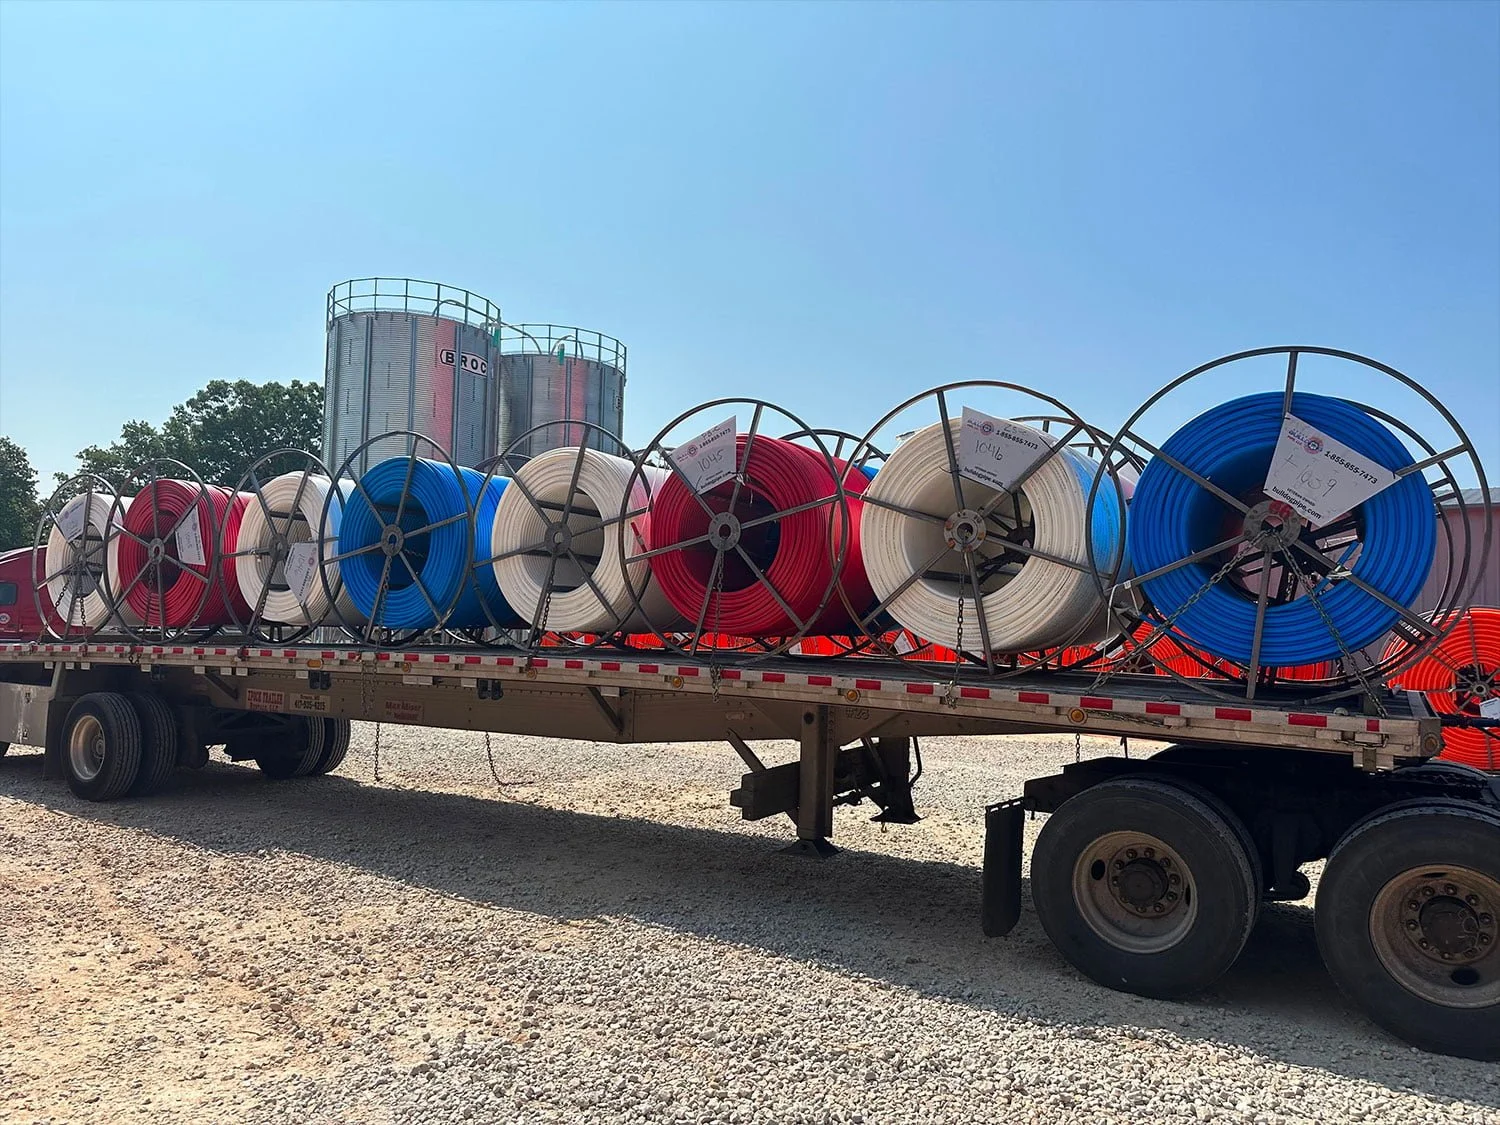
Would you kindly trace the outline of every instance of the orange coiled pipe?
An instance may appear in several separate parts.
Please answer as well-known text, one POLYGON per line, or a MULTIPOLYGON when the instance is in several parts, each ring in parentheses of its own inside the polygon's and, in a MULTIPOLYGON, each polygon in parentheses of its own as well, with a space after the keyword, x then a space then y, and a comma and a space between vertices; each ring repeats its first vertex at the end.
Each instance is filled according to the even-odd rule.
MULTIPOLYGON (((665 552, 652 559, 653 574, 675 610, 704 631, 750 637, 786 637, 815 631, 834 632, 851 628, 850 616, 835 592, 819 612, 834 578, 833 565, 842 544, 847 543, 840 583, 851 607, 863 613, 875 602, 858 548, 859 503, 856 497, 869 481, 859 470, 846 470, 844 486, 849 496, 849 521, 846 525, 833 498, 837 489, 826 458, 790 441, 756 437, 746 460, 747 435, 737 436, 736 456, 745 466, 745 479, 731 513, 744 525, 737 548, 724 551, 720 576, 714 579, 715 548, 708 542, 710 516, 677 473, 664 482, 652 505, 647 528, 648 550, 665 552), (758 568, 774 591, 756 577, 758 568)), ((709 510, 728 513, 735 486, 728 480, 701 495, 709 510)))
MULTIPOLYGON (((1478 717, 1485 702, 1500 699, 1500 608, 1475 606, 1459 617, 1455 626, 1431 652, 1391 681, 1391 687, 1422 692, 1434 712, 1478 717)), ((1493 728, 1486 730, 1462 727, 1445 727, 1443 733, 1444 748, 1440 757, 1491 771, 1500 771, 1500 734, 1493 728)), ((1434 622, 1443 629, 1454 619, 1452 613, 1434 622)), ((1393 655, 1397 642, 1392 642, 1385 655, 1393 655)))
POLYGON ((252 495, 216 486, 202 487, 187 481, 165 479, 152 482, 133 499, 122 521, 122 531, 111 539, 109 553, 111 594, 124 602, 147 627, 174 628, 231 624, 231 604, 242 621, 251 613, 234 577, 234 568, 221 563, 217 573, 211 566, 215 553, 215 525, 223 529, 224 543, 233 544, 235 530, 252 495))

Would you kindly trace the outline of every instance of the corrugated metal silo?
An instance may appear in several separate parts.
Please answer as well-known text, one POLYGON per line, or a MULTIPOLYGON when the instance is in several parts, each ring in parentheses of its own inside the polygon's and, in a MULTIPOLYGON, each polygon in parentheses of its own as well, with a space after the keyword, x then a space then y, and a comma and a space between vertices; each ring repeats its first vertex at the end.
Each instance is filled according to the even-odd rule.
MULTIPOLYGON (((476 465, 493 454, 500 426, 502 401, 497 374, 499 351, 493 335, 501 320, 499 306, 469 291, 435 283, 406 279, 372 278, 343 282, 328 295, 325 388, 324 459, 334 472, 363 442, 393 430, 413 430, 434 440, 460 465, 476 465)), ((405 440, 396 438, 374 443, 351 469, 360 473, 383 458, 407 452, 405 440)))
MULTIPOLYGON (((558 325, 524 324, 501 326, 499 366, 503 401, 495 451, 528 458, 552 448, 577 444, 583 438, 583 427, 558 425, 522 438, 534 426, 565 420, 590 422, 618 436, 623 429, 623 400, 626 375, 626 348, 620 341, 597 332, 558 325)), ((604 444, 597 431, 589 435, 590 444, 604 444)))

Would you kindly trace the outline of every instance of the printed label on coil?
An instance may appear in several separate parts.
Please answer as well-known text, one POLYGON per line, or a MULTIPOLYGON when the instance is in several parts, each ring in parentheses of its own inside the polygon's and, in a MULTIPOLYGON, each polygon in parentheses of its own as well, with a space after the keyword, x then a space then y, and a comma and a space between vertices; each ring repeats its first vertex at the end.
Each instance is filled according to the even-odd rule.
POLYGON ((1314 527, 1326 524, 1368 500, 1398 480, 1393 473, 1373 459, 1333 439, 1292 414, 1286 414, 1265 484, 1265 493, 1284 501, 1314 527))
POLYGON ((967 479, 1005 491, 1043 457, 1056 439, 1025 426, 964 407, 956 451, 959 474, 967 479))
POLYGON ((55 522, 60 533, 68 540, 76 539, 85 527, 87 509, 92 502, 91 498, 82 502, 71 503, 62 510, 58 515, 55 522))
POLYGON ((179 560, 187 565, 202 566, 207 562, 198 511, 194 510, 178 527, 175 534, 176 552, 179 560))
POLYGON ((1500 720, 1500 697, 1494 697, 1483 700, 1480 704, 1479 710, 1482 717, 1500 720))
POLYGON ((317 569, 317 542, 305 541, 291 544, 284 567, 284 575, 287 586, 300 604, 305 604, 312 591, 317 569))
POLYGON ((733 477, 737 466, 737 416, 730 416, 727 420, 673 449, 669 455, 673 463, 684 478, 697 493, 702 493, 733 477))

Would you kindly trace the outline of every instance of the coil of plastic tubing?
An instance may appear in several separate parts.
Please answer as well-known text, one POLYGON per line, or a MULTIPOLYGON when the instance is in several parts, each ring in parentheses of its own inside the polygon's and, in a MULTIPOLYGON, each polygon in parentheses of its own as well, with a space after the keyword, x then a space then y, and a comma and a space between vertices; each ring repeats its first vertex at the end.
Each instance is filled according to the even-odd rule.
MULTIPOLYGON (((1064 645, 1098 643, 1114 632, 1088 560, 1088 525, 1092 521, 1094 554, 1101 572, 1111 573, 1120 563, 1124 539, 1123 510, 1114 487, 1102 487, 1095 493, 1091 518, 1086 513, 1098 465, 1070 447, 1049 456, 1014 496, 1003 497, 985 522, 985 536, 973 550, 983 599, 984 621, 993 654, 1018 653, 1064 645), (1030 547, 1073 565, 1007 551, 1007 538, 1030 525, 1030 547)), ((952 649, 960 645, 957 622, 962 592, 962 647, 971 653, 981 649, 981 619, 962 554, 956 549, 945 552, 945 521, 954 515, 955 496, 941 421, 916 432, 891 454, 865 492, 866 498, 927 515, 925 519, 870 502, 864 504, 860 527, 865 563, 876 596, 883 600, 906 585, 887 609, 900 624, 919 636, 952 649), (923 576, 907 584, 911 575, 925 570, 923 576)), ((999 489, 960 477, 964 510, 978 512, 997 497, 999 489)), ((1021 426, 1041 444, 1051 446, 1056 439, 1033 428, 1021 426)), ((955 448, 960 440, 962 420, 955 418, 948 423, 955 448)))
POLYGON ((223 626, 247 618, 250 612, 228 558, 216 550, 216 525, 226 540, 232 542, 251 494, 234 492, 227 488, 172 479, 155 480, 131 499, 117 532, 111 537, 107 555, 109 593, 146 626, 172 628, 223 626), (160 561, 153 559, 151 544, 160 539, 160 561))
POLYGON ((252 498, 245 508, 232 547, 236 578, 246 601, 252 608, 261 605, 261 618, 271 622, 301 626, 319 624, 330 616, 329 590, 334 593, 340 622, 357 625, 365 620, 343 587, 337 560, 323 563, 327 586, 318 574, 319 560, 335 555, 344 499, 354 489, 353 481, 342 481, 339 497, 327 504, 331 482, 327 476, 289 471, 263 484, 259 500, 252 498), (290 551, 282 558, 248 552, 270 552, 277 531, 283 535, 290 551), (327 505, 325 536, 318 540, 327 505))
MULTIPOLYGON (((1473 607, 1460 616, 1455 625, 1430 653, 1392 680, 1391 687, 1422 692, 1435 712, 1442 714, 1492 717, 1500 702, 1500 607, 1473 607)), ((1449 727, 1443 728, 1443 757, 1489 771, 1500 771, 1500 728, 1449 727)), ((1445 629, 1454 619, 1450 613, 1435 622, 1445 629)), ((1397 642, 1392 642, 1386 652, 1388 658, 1396 654, 1397 642)))
POLYGON ((363 618, 387 629, 416 630, 438 627, 482 628, 492 623, 504 627, 524 625, 502 598, 491 568, 471 568, 476 552, 487 551, 494 515, 507 480, 494 476, 486 488, 484 474, 430 459, 395 457, 375 465, 360 478, 360 486, 347 497, 337 540, 343 586, 363 618), (410 467, 411 481, 404 508, 400 500, 410 467), (401 507, 399 527, 393 522, 401 507), (384 573, 387 589, 380 590, 384 573))
POLYGON ((659 489, 669 473, 649 466, 637 473, 631 461, 595 450, 580 450, 564 447, 538 454, 516 472, 518 484, 505 489, 498 503, 488 544, 497 583, 507 603, 523 618, 553 632, 603 634, 677 628, 683 623, 651 574, 648 559, 627 564, 621 554, 632 557, 646 550, 642 538, 616 526, 624 519, 639 525, 651 495, 659 489), (537 621, 547 588, 549 568, 553 574, 545 621, 537 621), (561 517, 577 467, 577 477, 566 522, 561 517))
MULTIPOLYGON (((746 458, 747 435, 738 435, 735 454, 746 476, 732 514, 742 526, 737 548, 725 551, 719 588, 710 593, 716 549, 709 545, 710 517, 683 479, 673 472, 655 494, 645 529, 651 552, 684 543, 683 547, 652 556, 651 567, 662 591, 678 614, 695 624, 702 610, 704 631, 747 638, 786 637, 806 632, 847 630, 852 624, 833 583, 835 561, 844 553, 838 580, 851 606, 866 610, 874 601, 862 559, 858 526, 861 493, 868 482, 864 474, 835 462, 844 477, 848 508, 847 523, 834 499, 839 490, 828 458, 789 441, 757 436, 746 458), (774 589, 767 588, 744 558, 747 554, 774 589)), ((723 482, 700 497, 714 513, 727 513, 733 494, 733 482, 723 482)))
MULTIPOLYGON (((55 613, 57 625, 68 630, 101 628, 111 620, 110 608, 104 596, 103 582, 112 507, 118 522, 128 510, 129 499, 121 499, 117 508, 113 497, 90 493, 71 498, 58 513, 47 539, 45 585, 55 613)), ((118 620, 128 626, 139 626, 143 622, 128 606, 122 603, 118 620)))
MULTIPOLYGON (((1424 585, 1437 547, 1433 494, 1420 473, 1411 473, 1357 507, 1359 541, 1340 550, 1340 563, 1398 605, 1409 605, 1424 585)), ((1162 451, 1227 492, 1252 505, 1265 500, 1264 484, 1282 427, 1282 393, 1270 392, 1240 398, 1213 408, 1184 425, 1162 445, 1162 451)), ((1297 597, 1266 608, 1260 653, 1262 665, 1285 668, 1333 659, 1378 641, 1397 621, 1399 613, 1351 582, 1318 581, 1317 595, 1323 614, 1300 583, 1297 597)), ((1214 494, 1158 457, 1147 463, 1131 503, 1128 545, 1135 572, 1145 574, 1225 540, 1225 526, 1234 526, 1239 515, 1214 494)), ((1142 583, 1154 609, 1209 653, 1247 665, 1251 659, 1257 606, 1255 595, 1224 581, 1203 590, 1222 563, 1213 558, 1179 567, 1142 583)), ((1409 451, 1386 427, 1359 408, 1340 399, 1306 393, 1294 394, 1290 411, 1312 427, 1394 471, 1414 463, 1409 451)), ((1283 549, 1310 578, 1309 559, 1289 546, 1283 549)))

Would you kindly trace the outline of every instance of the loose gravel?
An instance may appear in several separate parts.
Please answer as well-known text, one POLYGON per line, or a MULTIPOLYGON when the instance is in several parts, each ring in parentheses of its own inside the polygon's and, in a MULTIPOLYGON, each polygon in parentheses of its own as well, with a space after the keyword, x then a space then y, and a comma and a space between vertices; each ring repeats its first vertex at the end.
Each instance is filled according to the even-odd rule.
MULTIPOLYGON (((358 724, 350 756, 338 776, 275 784, 250 767, 212 763, 149 799, 90 806, 41 776, 41 756, 16 749, 0 763, 0 1121, 23 1123, 618 1122, 914 1123, 919 1122, 1500 1122, 1500 1067, 1418 1053, 1374 1027, 1341 998, 1318 961, 1307 904, 1269 907, 1240 962, 1212 992, 1187 1002, 1157 1002, 1112 992, 1083 979, 1052 950, 1030 908, 1008 938, 983 939, 977 921, 982 806, 1074 757, 1072 738, 931 739, 918 795, 922 824, 881 832, 866 807, 838 812, 840 856, 823 862, 778 854, 790 831, 784 818, 743 824, 725 804, 740 764, 721 744, 625 747, 494 736, 494 780, 481 734, 382 727, 376 781, 374 728, 358 724)), ((1085 739, 1083 753, 1114 752, 1114 743, 1085 739)))

